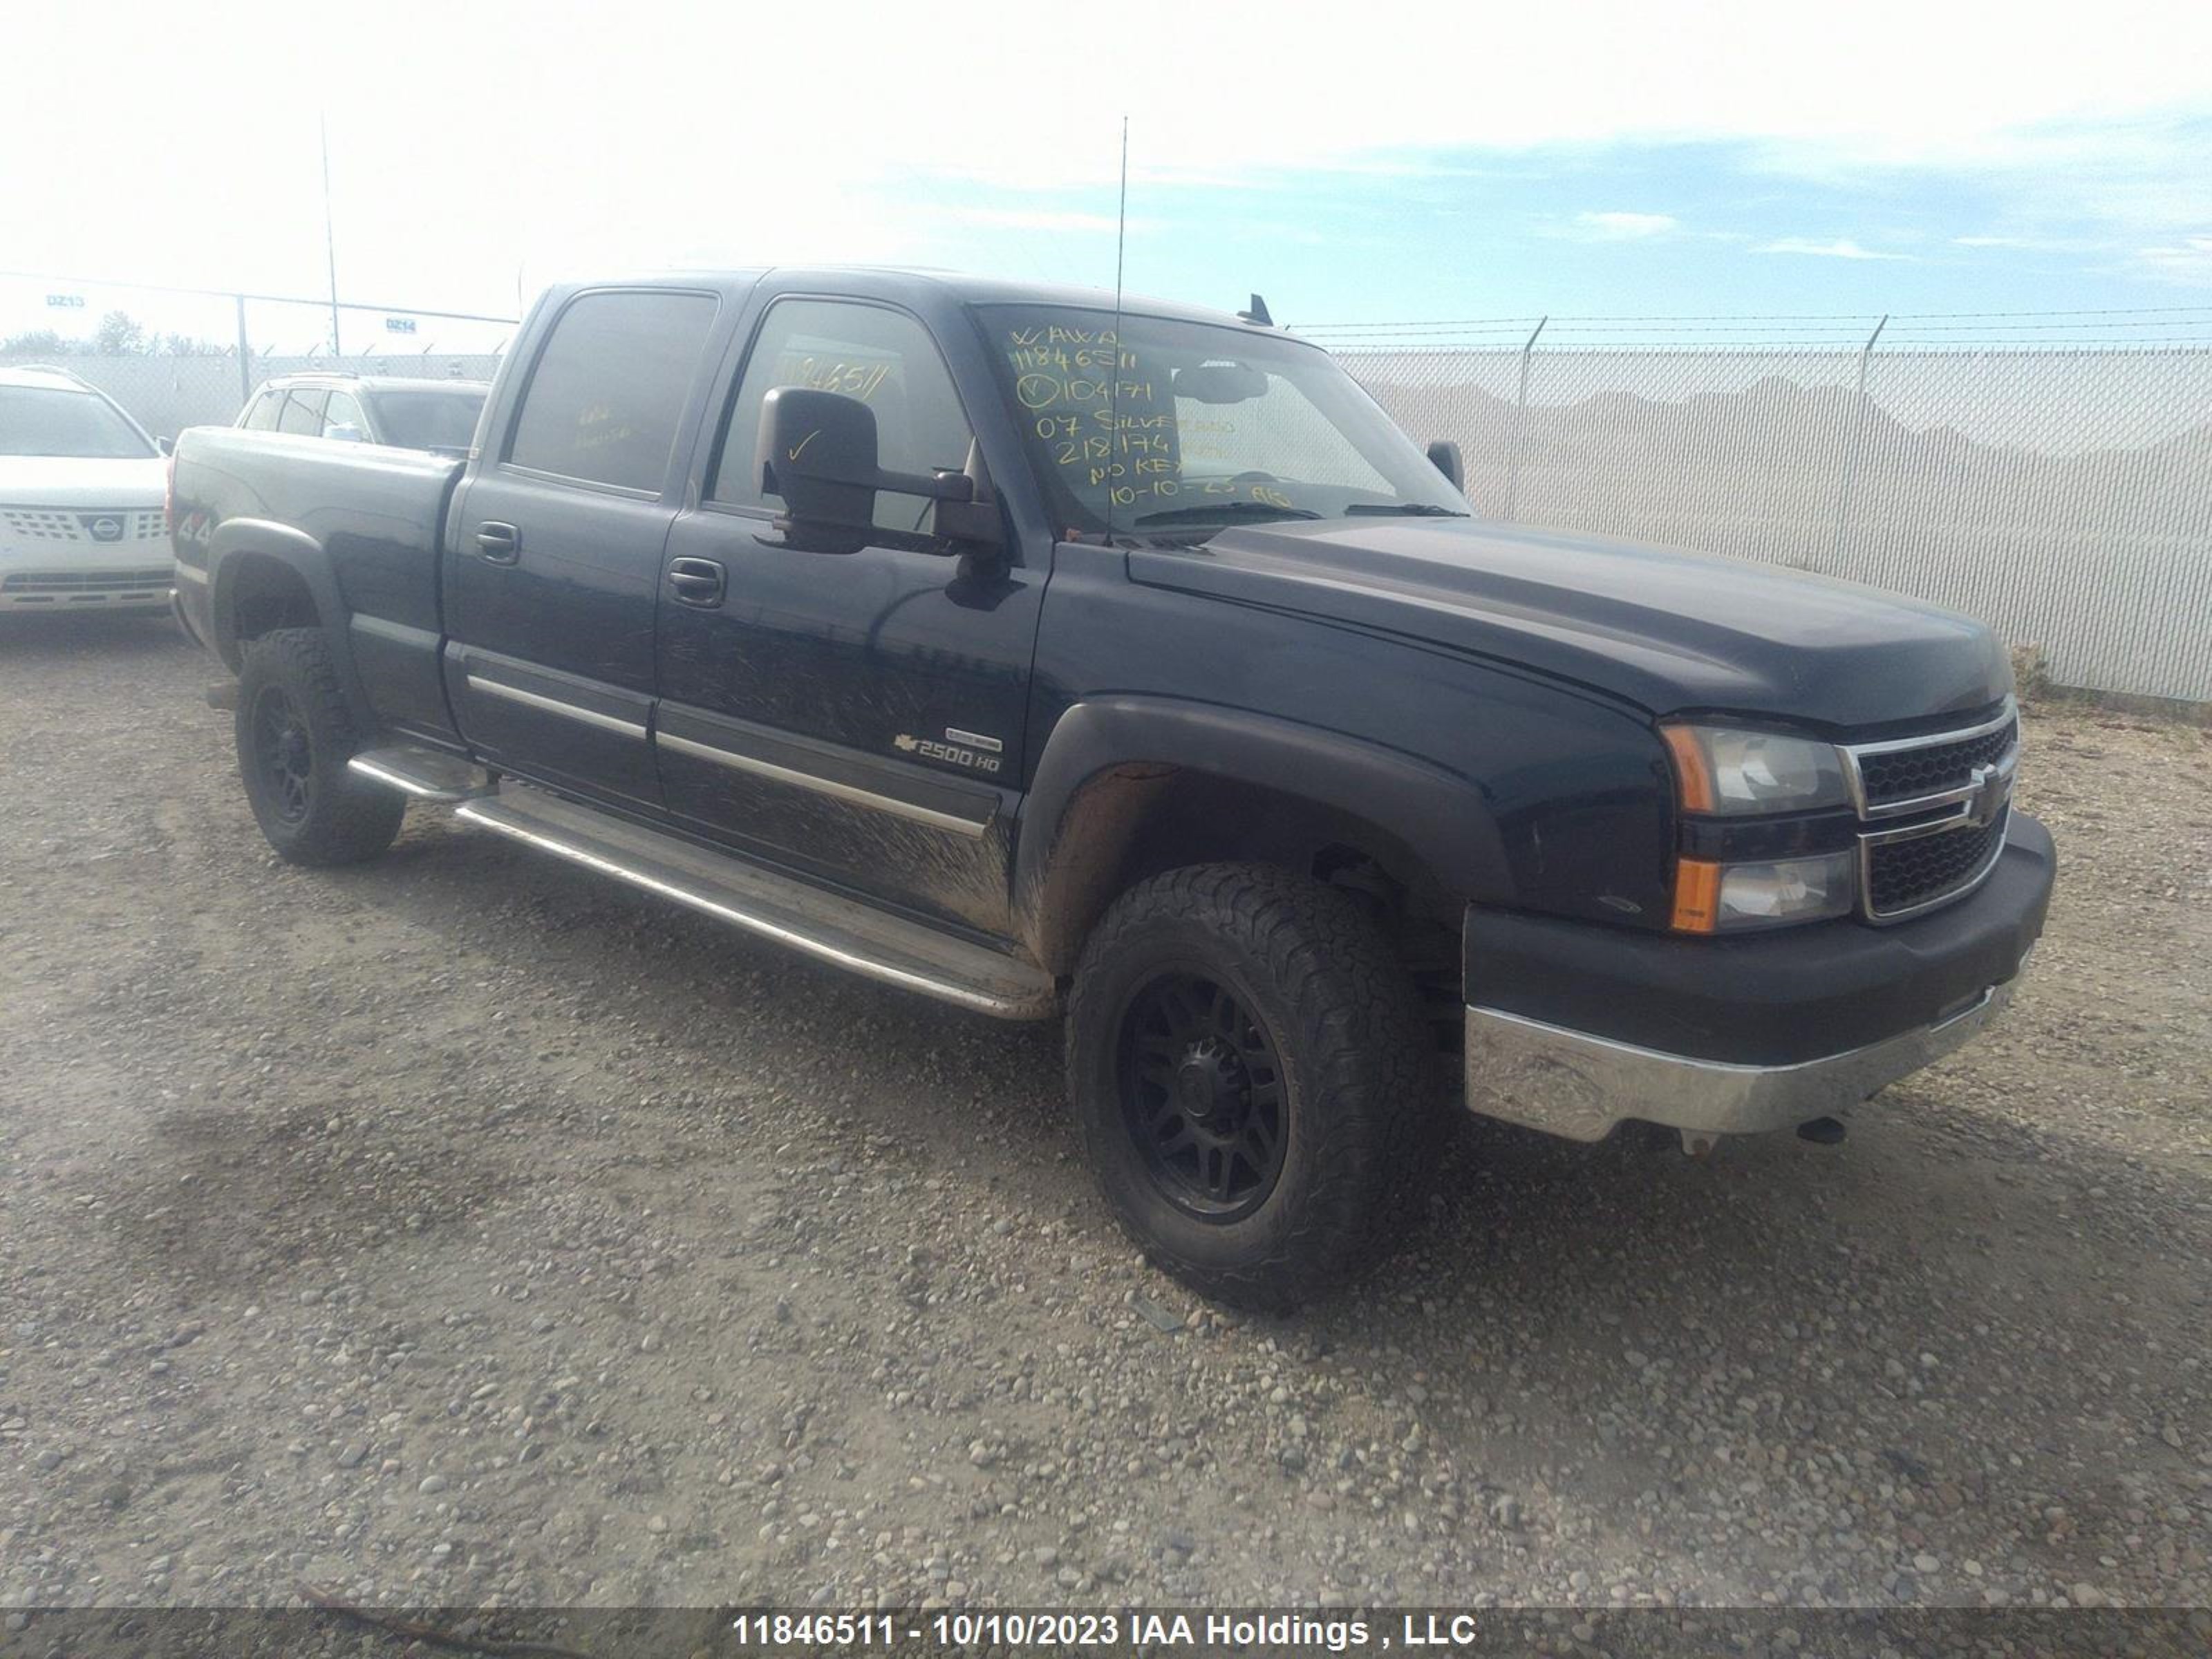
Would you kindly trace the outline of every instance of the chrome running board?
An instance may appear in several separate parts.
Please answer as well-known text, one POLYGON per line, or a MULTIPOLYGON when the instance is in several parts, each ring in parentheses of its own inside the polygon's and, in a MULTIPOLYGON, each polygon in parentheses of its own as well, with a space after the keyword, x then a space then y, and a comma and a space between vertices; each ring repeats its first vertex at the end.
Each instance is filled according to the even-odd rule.
POLYGON ((1005 1019, 1041 1019, 1058 1012, 1057 986, 1042 969, 971 941, 953 937, 867 905, 578 804, 509 784, 458 807, 457 817, 866 976, 1005 1019))
POLYGON ((351 772, 401 791, 413 798, 436 802, 456 803, 489 794, 498 787, 495 776, 484 768, 449 753, 413 744, 399 744, 363 751, 350 757, 347 765, 351 772))

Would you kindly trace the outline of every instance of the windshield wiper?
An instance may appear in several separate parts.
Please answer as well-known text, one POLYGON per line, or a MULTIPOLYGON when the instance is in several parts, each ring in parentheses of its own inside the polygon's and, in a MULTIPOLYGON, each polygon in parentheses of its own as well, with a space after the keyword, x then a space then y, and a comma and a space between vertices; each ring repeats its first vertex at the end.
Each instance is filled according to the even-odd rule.
POLYGON ((1429 503, 1361 503, 1348 505, 1345 509, 1345 516, 1376 515, 1469 518, 1473 514, 1429 503))
POLYGON ((1317 520, 1324 516, 1317 512, 1300 507, 1273 507, 1257 501, 1233 501, 1161 511, 1139 515, 1133 522, 1138 526, 1158 524, 1200 524, 1210 520, 1259 518, 1273 520, 1317 520))

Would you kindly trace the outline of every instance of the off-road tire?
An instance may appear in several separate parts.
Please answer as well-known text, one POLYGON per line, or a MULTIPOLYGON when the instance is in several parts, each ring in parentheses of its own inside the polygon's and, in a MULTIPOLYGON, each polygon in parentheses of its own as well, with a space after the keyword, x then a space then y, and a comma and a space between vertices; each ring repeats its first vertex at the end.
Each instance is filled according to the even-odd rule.
POLYGON ((386 851, 398 832, 406 805, 404 795, 349 773, 346 762, 362 746, 329 644, 316 629, 275 630, 247 642, 241 666, 234 728, 239 767, 246 797, 265 839, 282 860, 303 866, 328 866, 363 861, 386 851), (283 721, 285 763, 273 765, 270 757, 271 721, 283 721))
POLYGON ((1097 1177, 1120 1222, 1155 1263, 1208 1297, 1241 1306, 1283 1310, 1326 1291, 1402 1233, 1419 1209, 1407 1204, 1432 1168, 1443 1119, 1437 1058, 1415 988, 1375 924, 1351 896, 1273 866, 1220 864, 1180 869, 1146 881, 1118 898, 1091 934, 1075 974, 1066 1027, 1068 1084, 1097 1177), (1256 1211, 1233 1219, 1196 1218, 1167 1194, 1124 1097, 1131 1060, 1123 1030, 1133 1003, 1166 975, 1203 975, 1241 1001, 1279 1060, 1289 1127, 1279 1172, 1256 1211))

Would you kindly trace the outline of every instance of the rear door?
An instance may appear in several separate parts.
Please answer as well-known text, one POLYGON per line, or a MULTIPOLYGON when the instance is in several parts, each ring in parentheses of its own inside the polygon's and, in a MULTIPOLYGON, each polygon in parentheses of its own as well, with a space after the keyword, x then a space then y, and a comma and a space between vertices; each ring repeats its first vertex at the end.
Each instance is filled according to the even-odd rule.
POLYGON ((517 404, 457 501, 449 521, 446 582, 447 689, 465 736, 490 760, 510 769, 624 805, 659 808, 661 795, 648 739, 654 690, 654 614, 663 549, 676 509, 678 436, 690 432, 718 301, 710 292, 657 288, 589 289, 568 296, 544 331, 517 404))
POLYGON ((775 386, 808 386, 857 397, 876 414, 882 466, 917 474, 963 466, 975 428, 939 342, 917 315, 886 303, 792 294, 768 306, 719 421, 702 501, 679 518, 667 545, 660 609, 659 755, 669 809, 690 828, 824 878, 994 933, 1006 926, 1009 827, 1018 801, 1027 690, 1045 574, 1010 540, 1005 558, 951 555, 928 535, 928 501, 886 491, 878 495, 872 541, 852 553, 812 553, 787 546, 771 524, 781 503, 764 496, 753 459, 763 398, 775 386))

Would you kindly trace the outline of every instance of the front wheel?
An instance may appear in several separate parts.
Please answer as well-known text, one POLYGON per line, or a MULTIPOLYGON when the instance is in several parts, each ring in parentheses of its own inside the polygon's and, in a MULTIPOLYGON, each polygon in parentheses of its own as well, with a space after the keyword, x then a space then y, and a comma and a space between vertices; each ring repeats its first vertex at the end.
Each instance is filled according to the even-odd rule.
POLYGON ((360 746, 335 659, 319 629, 275 630, 248 643, 241 668, 234 730, 240 775, 254 816, 271 848, 289 863, 329 866, 361 861, 383 853, 398 834, 404 810, 404 796, 350 774, 346 763, 360 746))
POLYGON ((1112 906, 1084 951, 1071 998, 1066 1041, 1071 1091, 1103 1190, 1123 1225, 1156 1262, 1205 1295, 1231 1304, 1280 1310, 1310 1298, 1359 1264, 1408 1212, 1399 1199, 1428 1169, 1427 1134, 1439 1121, 1434 1050, 1413 986, 1378 930, 1347 894, 1270 867, 1219 864, 1173 872, 1136 886, 1112 906))

